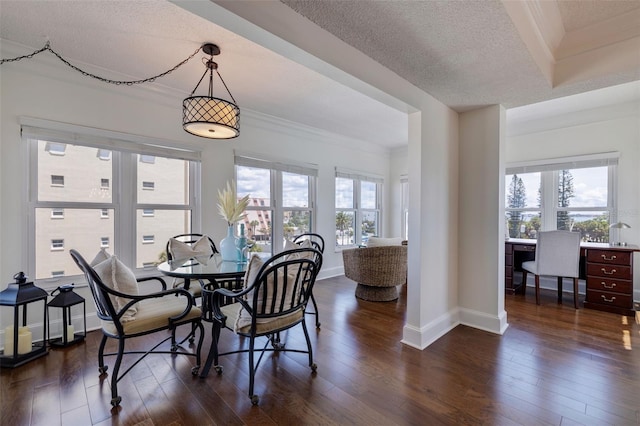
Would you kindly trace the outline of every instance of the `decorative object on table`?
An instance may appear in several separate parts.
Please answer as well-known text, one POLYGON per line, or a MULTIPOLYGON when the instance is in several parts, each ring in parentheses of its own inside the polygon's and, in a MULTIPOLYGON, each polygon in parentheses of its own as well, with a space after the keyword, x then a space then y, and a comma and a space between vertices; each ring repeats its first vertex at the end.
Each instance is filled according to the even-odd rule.
MULTIPOLYGON (((0 305, 13 308, 13 323, 4 328, 4 349, 0 359, 0 367, 17 367, 48 353, 46 344, 47 328, 47 314, 46 303, 48 295, 46 291, 35 286, 33 282, 27 282, 28 278, 22 271, 14 275, 15 282, 9 284, 7 288, 0 293, 0 305), (29 315, 27 308, 29 304, 41 302, 43 306, 41 318, 36 315, 29 315), (32 329, 42 329, 42 340, 34 343, 32 329)), ((9 314, 0 313, 3 318, 10 318, 9 314)))
POLYGON ((15 62, 25 59, 30 59, 43 52, 50 52, 66 65, 79 73, 105 83, 121 86, 130 86, 145 83, 151 83, 171 73, 187 63, 201 51, 211 56, 205 63, 206 69, 190 96, 183 100, 183 129, 189 133, 199 136, 212 139, 229 139, 237 137, 239 133, 240 110, 226 84, 217 70, 218 64, 212 60, 214 56, 220 54, 220 50, 217 45, 210 43, 205 43, 183 60, 172 68, 157 75, 137 80, 116 80, 102 77, 81 69, 64 58, 52 48, 48 40, 43 47, 29 54, 0 60, 0 64, 15 62), (213 73, 214 69, 234 103, 222 99, 213 97, 213 73), (209 73, 209 87, 207 96, 193 96, 195 92, 207 73, 209 73))
POLYGON ((239 261, 238 249, 236 243, 236 238, 234 234, 234 224, 246 216, 245 211, 249 202, 249 196, 248 194, 239 199, 236 199, 236 187, 235 182, 226 182, 226 186, 222 191, 218 189, 218 204, 219 214, 226 220, 228 227, 227 232, 227 236, 221 240, 220 247, 221 254, 223 261, 239 261))
POLYGON ((238 254, 239 258, 237 259, 241 262, 247 262, 247 239, 245 235, 245 225, 240 223, 240 236, 236 240, 236 246, 238 250, 238 254))
POLYGON ((50 346, 65 347, 83 341, 86 335, 86 314, 85 299, 74 292, 74 284, 61 285, 50 293, 53 298, 47 305, 49 323, 47 340, 49 341, 50 346), (62 322, 59 321, 59 316, 57 317, 61 330, 61 337, 51 339, 52 320, 54 317, 51 313, 50 308, 61 308, 62 312, 62 322), (74 327, 73 320, 75 316, 77 325, 80 321, 78 320, 82 318, 82 328, 74 327))
POLYGON ((183 102, 183 127, 185 131, 197 136, 214 139, 230 139, 239 136, 240 111, 233 96, 218 71, 218 64, 213 61, 213 56, 220 54, 220 49, 216 44, 207 43, 202 46, 202 51, 211 56, 205 63, 206 69, 193 91, 183 102), (213 74, 214 70, 234 103, 213 96, 213 74), (194 96, 195 92, 207 73, 209 73, 209 84, 207 96, 194 96))
POLYGON ((627 224, 623 222, 617 222, 613 224, 608 227, 614 230, 613 243, 612 241, 611 245, 623 246, 625 246, 628 244, 626 242, 622 242, 620 237, 621 229, 631 229, 630 225, 627 224))

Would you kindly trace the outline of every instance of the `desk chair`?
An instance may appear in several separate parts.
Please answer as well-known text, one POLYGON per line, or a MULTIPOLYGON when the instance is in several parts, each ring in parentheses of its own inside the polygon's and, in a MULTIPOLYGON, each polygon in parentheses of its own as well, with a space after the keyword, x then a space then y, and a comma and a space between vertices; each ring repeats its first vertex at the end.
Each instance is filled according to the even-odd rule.
POLYGON ((539 276, 556 276, 558 281, 558 303, 562 303, 562 289, 563 277, 573 278, 574 290, 574 306, 578 310, 578 290, 580 247, 580 242, 581 236, 579 232, 561 231, 547 231, 538 233, 536 252, 534 261, 530 261, 522 263, 523 275, 523 283, 526 293, 526 281, 528 272, 535 274, 536 303, 540 306, 540 291, 539 276))

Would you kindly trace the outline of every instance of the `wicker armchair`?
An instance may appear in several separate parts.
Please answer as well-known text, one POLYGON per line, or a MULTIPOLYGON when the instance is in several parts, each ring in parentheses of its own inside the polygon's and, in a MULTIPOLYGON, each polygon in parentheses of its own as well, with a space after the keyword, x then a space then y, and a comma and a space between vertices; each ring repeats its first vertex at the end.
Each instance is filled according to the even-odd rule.
POLYGON ((345 275, 358 283, 355 294, 360 299, 371 301, 391 301, 398 298, 397 286, 405 283, 407 274, 407 245, 394 245, 363 248, 347 249, 342 251, 345 275))

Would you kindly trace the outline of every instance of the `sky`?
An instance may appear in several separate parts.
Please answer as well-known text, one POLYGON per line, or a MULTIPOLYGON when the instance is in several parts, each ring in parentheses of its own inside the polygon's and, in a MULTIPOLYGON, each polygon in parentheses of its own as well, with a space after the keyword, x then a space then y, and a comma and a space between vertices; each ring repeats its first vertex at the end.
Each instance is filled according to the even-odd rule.
MULTIPOLYGON (((571 171, 573 178, 574 196, 570 201, 570 207, 607 207, 607 201, 608 171, 606 166, 592 168, 572 169, 571 171)), ((540 172, 528 173, 518 174, 518 177, 522 179, 526 193, 526 207, 536 207, 538 204, 538 190, 540 183, 540 172)), ((505 198, 508 194, 508 189, 512 175, 507 175, 505 183, 505 198)))

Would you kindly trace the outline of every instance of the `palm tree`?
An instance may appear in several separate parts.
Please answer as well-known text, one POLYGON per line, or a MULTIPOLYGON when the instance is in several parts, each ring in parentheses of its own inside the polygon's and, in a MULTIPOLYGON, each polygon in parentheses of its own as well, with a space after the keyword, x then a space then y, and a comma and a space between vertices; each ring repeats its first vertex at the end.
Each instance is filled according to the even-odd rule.
POLYGON ((336 212, 336 229, 340 230, 340 234, 342 238, 342 245, 344 245, 345 230, 347 230, 352 224, 352 217, 350 213, 344 212, 336 212))

